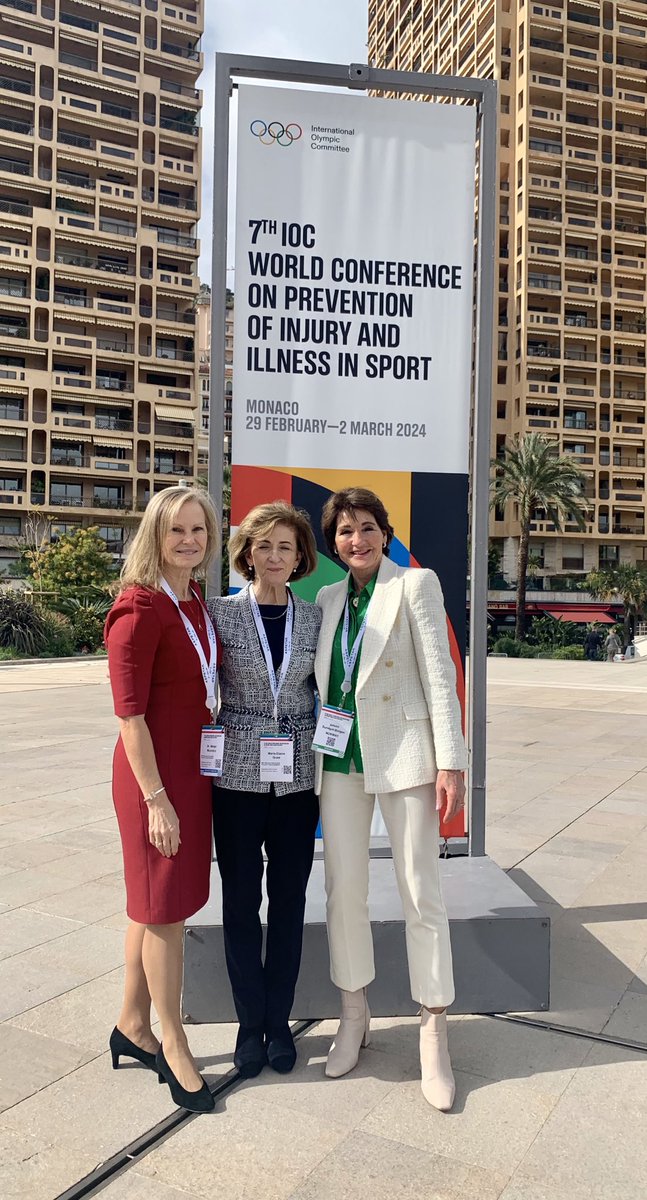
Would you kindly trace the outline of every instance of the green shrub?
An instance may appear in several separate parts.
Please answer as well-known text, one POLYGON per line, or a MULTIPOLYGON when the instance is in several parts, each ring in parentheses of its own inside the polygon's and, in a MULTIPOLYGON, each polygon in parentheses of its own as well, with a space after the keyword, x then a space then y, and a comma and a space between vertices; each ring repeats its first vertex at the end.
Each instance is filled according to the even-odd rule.
POLYGON ((114 602, 114 598, 106 592, 96 593, 79 597, 64 597, 59 604, 60 611, 74 620, 79 612, 91 615, 104 621, 114 602))
POLYGON ((584 650, 582 646, 578 645, 568 645, 555 648, 552 651, 550 657, 557 660, 582 660, 584 657, 584 650))
POLYGON ((69 657, 75 653, 75 639, 72 624, 69 618, 60 613, 50 610, 43 610, 41 614, 45 625, 45 644, 43 648, 43 653, 55 657, 69 657))
POLYGON ((519 657, 527 659, 536 658, 538 653, 538 647, 525 643, 520 643, 519 657))
POLYGON ((29 657, 38 655, 44 646, 45 630, 42 615, 32 604, 13 592, 2 592, 0 596, 0 646, 29 657))
POLYGON ((505 635, 498 638, 492 645, 491 652, 498 654, 506 654, 510 657, 519 657, 521 652, 521 644, 514 637, 505 635))
POLYGON ((86 651, 93 654, 103 643, 103 635, 104 619, 91 611, 81 607, 71 619, 74 641, 76 650, 81 652, 86 651))

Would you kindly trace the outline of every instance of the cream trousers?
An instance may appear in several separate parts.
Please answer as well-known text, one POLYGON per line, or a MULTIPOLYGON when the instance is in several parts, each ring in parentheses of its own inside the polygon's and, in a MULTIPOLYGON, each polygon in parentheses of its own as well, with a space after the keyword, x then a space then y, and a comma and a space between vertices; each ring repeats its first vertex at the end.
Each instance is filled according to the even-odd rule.
MULTIPOLYGON (((405 917, 407 950, 412 1000, 428 1007, 445 1007, 455 999, 448 919, 440 891, 438 825, 433 784, 376 796, 389 835, 396 877, 405 917)), ((368 906, 369 865, 369 839, 375 796, 364 791, 364 775, 352 771, 349 775, 324 770, 320 801, 327 899, 327 918, 332 980, 339 988, 353 992, 369 984, 375 975, 373 945, 368 906)))

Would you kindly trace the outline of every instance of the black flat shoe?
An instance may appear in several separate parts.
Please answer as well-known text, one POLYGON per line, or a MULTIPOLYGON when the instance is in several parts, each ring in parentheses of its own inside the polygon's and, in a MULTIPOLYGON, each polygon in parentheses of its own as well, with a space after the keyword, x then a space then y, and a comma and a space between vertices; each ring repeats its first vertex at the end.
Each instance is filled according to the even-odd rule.
POLYGON ((292 1035, 288 1025, 284 1028, 276 1031, 269 1031, 266 1036, 267 1046, 267 1059, 270 1067, 279 1073, 284 1074, 291 1072, 296 1062, 297 1054, 292 1035))
POLYGON ((233 1061, 235 1066, 242 1078, 251 1078, 256 1077, 267 1063, 267 1056, 262 1031, 246 1029, 241 1027, 238 1032, 235 1052, 233 1061))
POLYGON ((215 1101, 204 1079, 201 1088, 197 1091, 189 1091, 182 1087, 167 1062, 161 1045, 156 1057, 156 1068, 158 1072, 159 1082, 164 1082, 168 1084, 173 1101, 177 1106, 192 1112, 201 1113, 212 1112, 215 1107, 215 1101))
POLYGON ((148 1052, 138 1046, 128 1038, 115 1026, 110 1036, 109 1047, 111 1053, 113 1069, 118 1069, 120 1057, 125 1056, 135 1059, 151 1070, 156 1070, 156 1053, 148 1052))

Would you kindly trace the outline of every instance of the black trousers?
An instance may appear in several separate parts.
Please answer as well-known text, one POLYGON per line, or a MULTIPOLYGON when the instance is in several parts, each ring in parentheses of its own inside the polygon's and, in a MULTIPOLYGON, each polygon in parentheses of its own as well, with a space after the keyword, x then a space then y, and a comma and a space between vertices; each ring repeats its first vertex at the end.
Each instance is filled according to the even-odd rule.
POLYGON ((273 1032, 285 1026, 291 1012, 301 956, 306 888, 313 861, 315 833, 320 809, 313 789, 276 797, 273 785, 268 793, 235 791, 220 787, 214 787, 213 820, 216 851, 223 889, 223 923, 226 960, 237 1016, 242 1027, 273 1032), (259 912, 262 897, 263 847, 267 856, 268 919, 264 963, 262 953, 262 930, 259 912))

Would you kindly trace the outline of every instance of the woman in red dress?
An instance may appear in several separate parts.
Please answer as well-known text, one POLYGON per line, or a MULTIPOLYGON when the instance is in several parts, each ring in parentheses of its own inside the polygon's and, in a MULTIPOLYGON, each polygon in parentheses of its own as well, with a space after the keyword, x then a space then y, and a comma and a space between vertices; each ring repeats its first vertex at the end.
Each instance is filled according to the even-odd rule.
POLYGON ((193 1060, 181 1021, 180 1004, 184 920, 202 907, 208 898, 211 854, 211 778, 200 774, 201 728, 211 720, 210 708, 215 707, 216 637, 192 573, 199 567, 207 569, 218 547, 217 519, 208 493, 194 488, 171 487, 156 495, 149 503, 122 572, 122 589, 107 618, 105 634, 115 711, 121 729, 113 761, 113 795, 122 842, 127 899, 126 974, 122 1012, 110 1038, 113 1066, 118 1067, 120 1054, 136 1058, 167 1081, 176 1104, 195 1111, 209 1111, 215 1103, 193 1060), (161 1047, 151 1030, 151 999, 162 1024, 161 1047))

